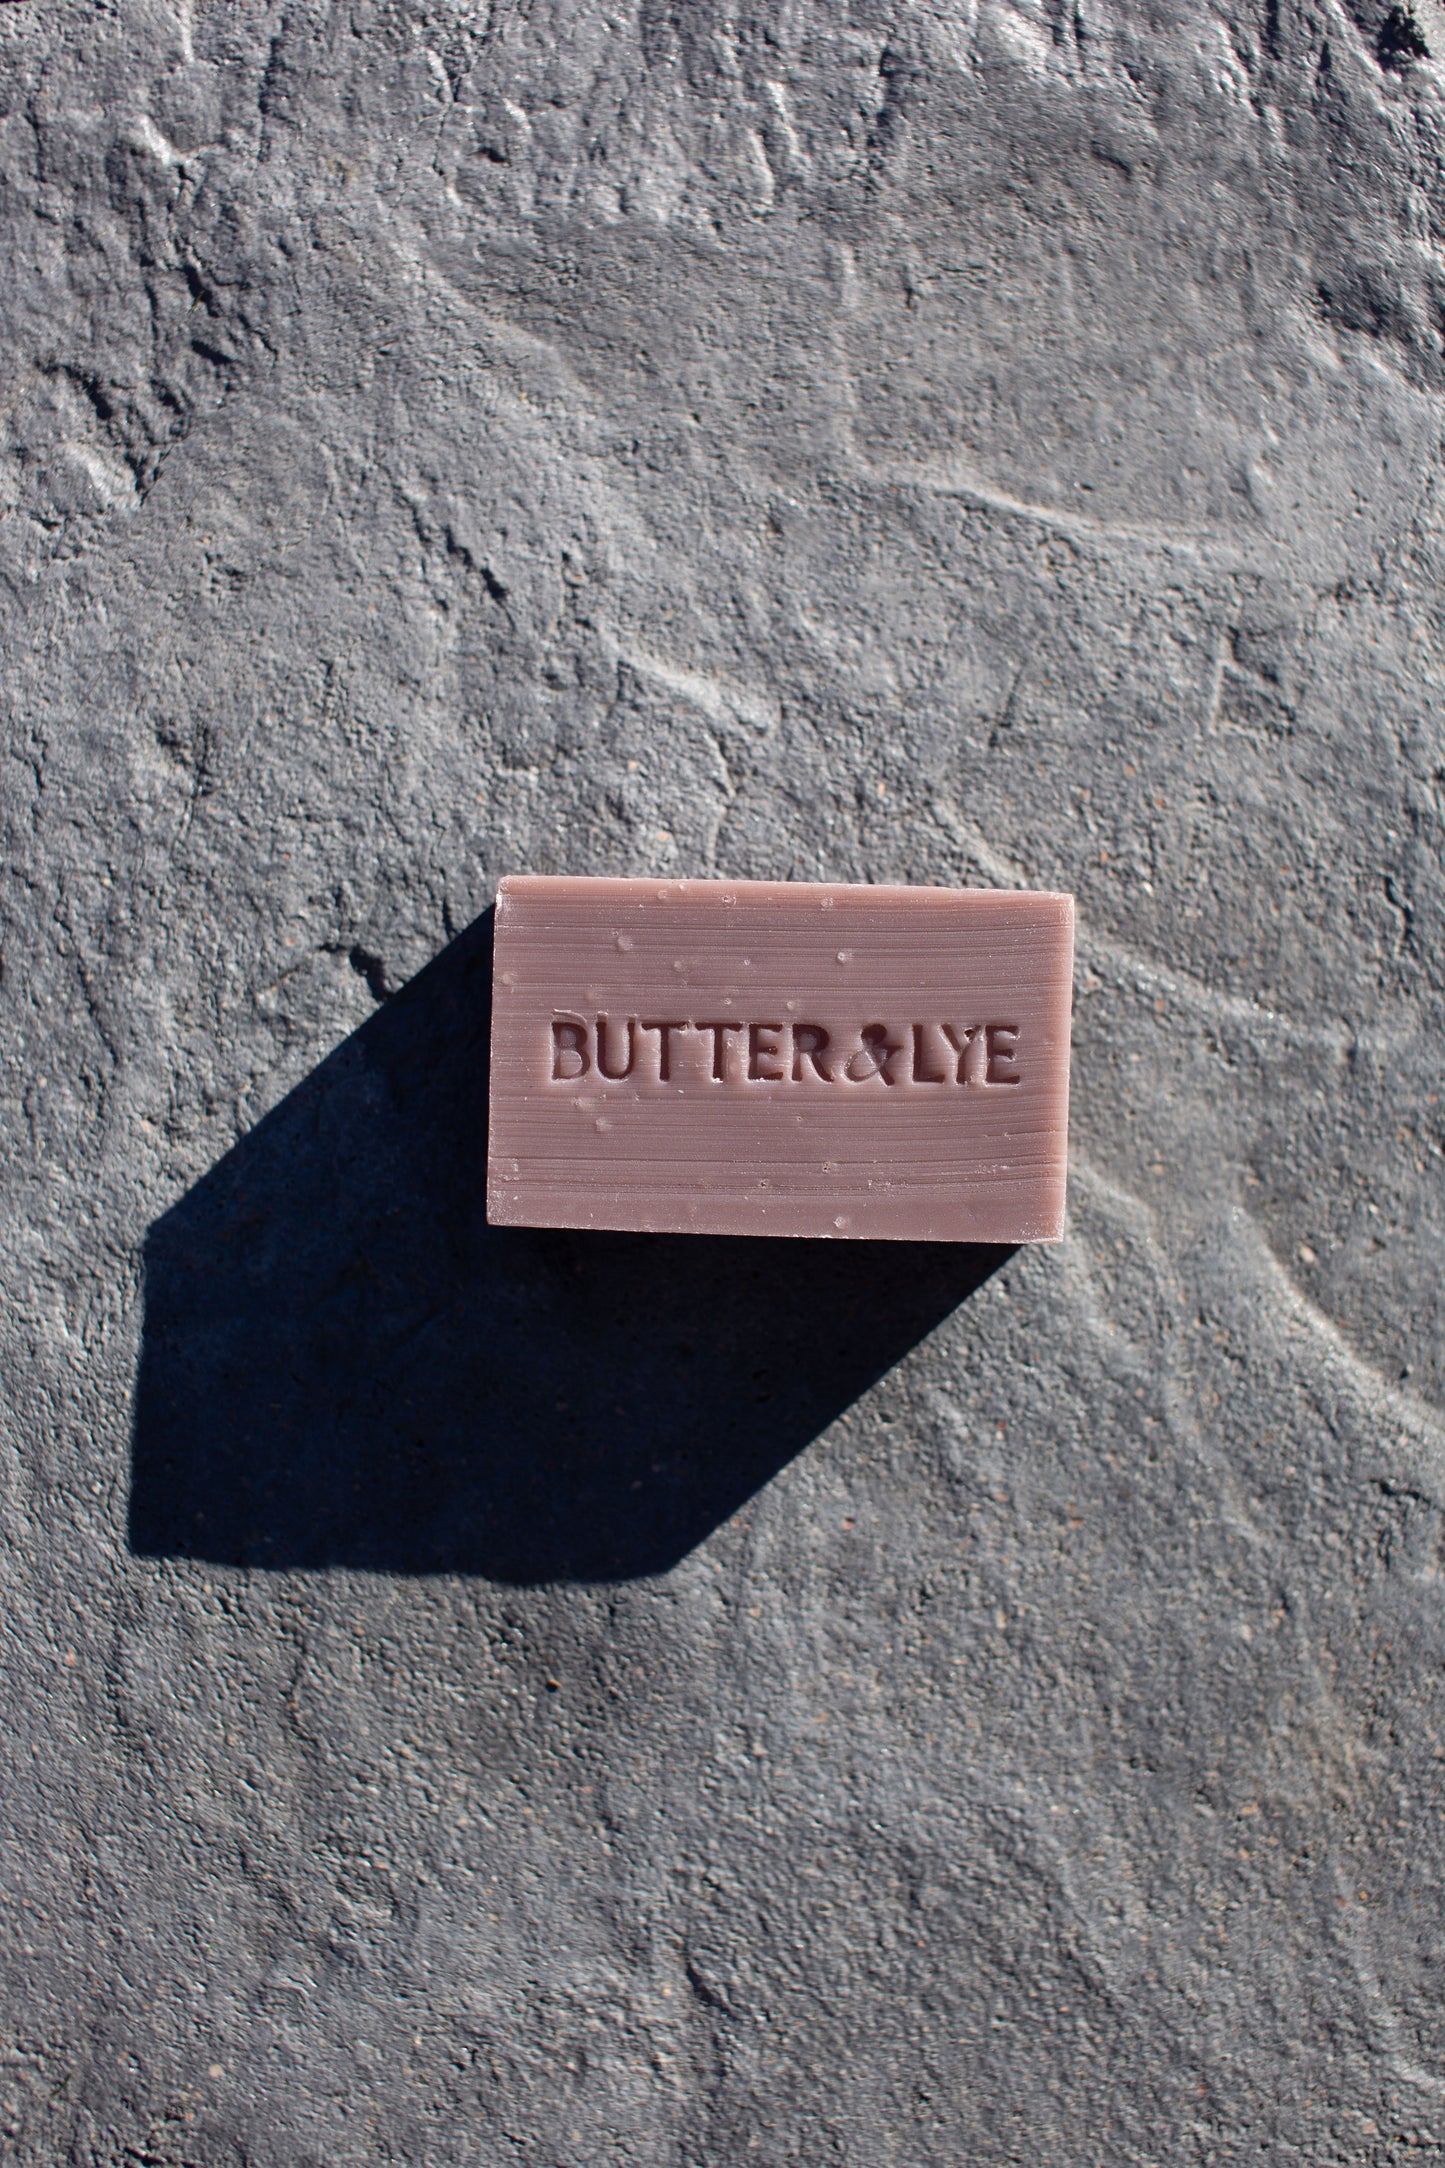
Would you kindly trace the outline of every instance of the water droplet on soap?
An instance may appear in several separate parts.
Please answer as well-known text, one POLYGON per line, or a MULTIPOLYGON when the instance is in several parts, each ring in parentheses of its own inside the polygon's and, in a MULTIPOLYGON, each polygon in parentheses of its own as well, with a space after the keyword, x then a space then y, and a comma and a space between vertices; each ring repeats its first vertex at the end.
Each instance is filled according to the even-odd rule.
POLYGON ((500 984, 504 987, 509 988, 514 985, 514 975, 509 971, 505 971, 500 974, 500 984))
POLYGON ((841 964, 847 965, 852 959, 852 950, 840 949, 837 953, 837 961, 841 964))
POLYGON ((848 1224, 846 1216, 840 1215, 835 1218, 833 1223, 836 1229, 842 1230, 848 1224))
POLYGON ((797 1006, 796 1000, 788 1000, 785 1004, 785 1009, 789 1012, 794 1011, 797 1006))
POLYGON ((604 1132, 610 1128, 611 1124, 607 1118, 599 1116, 595 1121, 594 1126, 597 1131, 604 1132))
POLYGON ((681 973, 686 969, 685 963, 681 960, 676 960, 673 965, 674 972, 681 973))
POLYGON ((626 952, 631 950, 634 946, 633 937, 625 934, 619 934, 616 938, 616 946, 619 951, 626 952))

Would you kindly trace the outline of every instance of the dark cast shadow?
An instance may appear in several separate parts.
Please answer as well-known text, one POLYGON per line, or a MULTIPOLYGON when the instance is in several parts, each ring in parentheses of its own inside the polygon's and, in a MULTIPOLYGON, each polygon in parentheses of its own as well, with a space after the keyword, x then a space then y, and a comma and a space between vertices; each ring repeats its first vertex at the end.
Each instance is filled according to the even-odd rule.
POLYGON ((489 1229, 484 1218, 491 930, 488 912, 351 1036, 148 1231, 145 1255, 145 1319, 134 1415, 130 1539, 135 1552, 263 1568, 355 1567, 402 1574, 460 1572, 512 1584, 620 1579, 663 1572, 698 1544, 988 1277, 1011 1252, 995 1247, 489 1229))

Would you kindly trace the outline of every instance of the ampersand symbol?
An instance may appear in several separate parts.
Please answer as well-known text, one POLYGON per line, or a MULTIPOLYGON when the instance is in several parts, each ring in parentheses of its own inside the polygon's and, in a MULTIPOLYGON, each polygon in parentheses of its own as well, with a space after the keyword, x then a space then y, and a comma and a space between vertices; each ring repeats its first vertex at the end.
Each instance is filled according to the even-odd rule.
POLYGON ((845 1070, 848 1079, 855 1082, 866 1081, 880 1075, 887 1086, 896 1082, 888 1067, 892 1059, 901 1050, 900 1043, 890 1040, 886 1025, 874 1023, 864 1027, 861 1033, 862 1046, 849 1057, 845 1070))

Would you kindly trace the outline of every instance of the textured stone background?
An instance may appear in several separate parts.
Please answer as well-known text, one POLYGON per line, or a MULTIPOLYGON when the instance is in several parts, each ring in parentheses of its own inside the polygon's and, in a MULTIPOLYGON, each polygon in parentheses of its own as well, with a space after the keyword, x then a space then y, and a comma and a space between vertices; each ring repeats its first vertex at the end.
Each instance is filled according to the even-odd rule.
POLYGON ((1443 1072, 1445 13, 1366 0, 495 0, 26 0, 0 8, 3 598, 3 2040, 3 2157, 102 2168, 347 2168, 384 2161, 539 2168, 1445 2160, 1443 1072), (1059 884, 1081 901, 1071 1238, 1056 1251, 968 1252, 491 1235, 481 1220, 488 900, 502 871, 526 868, 1059 884))

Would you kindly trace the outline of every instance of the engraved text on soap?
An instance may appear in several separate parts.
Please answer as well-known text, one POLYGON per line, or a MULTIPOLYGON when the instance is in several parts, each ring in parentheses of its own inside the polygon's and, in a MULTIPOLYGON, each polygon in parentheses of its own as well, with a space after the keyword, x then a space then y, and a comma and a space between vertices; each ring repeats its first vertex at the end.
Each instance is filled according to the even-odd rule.
POLYGON ((556 1015, 550 1027, 548 1077, 553 1083, 574 1085, 585 1078, 606 1083, 707 1084, 747 1089, 761 1085, 836 1086, 863 1085, 1012 1086, 1022 1081, 1018 1064, 1019 1026, 1001 1021, 961 1025, 946 1021, 852 1025, 700 1018, 556 1015))

